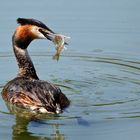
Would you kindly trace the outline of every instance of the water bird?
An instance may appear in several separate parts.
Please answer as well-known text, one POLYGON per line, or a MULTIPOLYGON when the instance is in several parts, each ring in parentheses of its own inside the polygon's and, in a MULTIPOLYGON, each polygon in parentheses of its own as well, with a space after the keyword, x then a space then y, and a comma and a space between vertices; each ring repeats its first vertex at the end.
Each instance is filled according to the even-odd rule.
POLYGON ((62 113, 65 108, 69 106, 70 102, 68 98, 66 96, 61 90, 61 89, 54 84, 50 83, 46 81, 40 80, 37 74, 33 63, 28 53, 27 49, 30 43, 35 39, 47 39, 51 41, 53 39, 55 32, 53 31, 43 23, 41 21, 34 19, 22 18, 18 18, 17 20, 18 26, 12 37, 13 50, 18 64, 19 70, 16 78, 15 78, 7 83, 4 87, 2 91, 2 96, 5 101, 17 107, 25 109, 38 113, 53 113, 57 114, 62 113))

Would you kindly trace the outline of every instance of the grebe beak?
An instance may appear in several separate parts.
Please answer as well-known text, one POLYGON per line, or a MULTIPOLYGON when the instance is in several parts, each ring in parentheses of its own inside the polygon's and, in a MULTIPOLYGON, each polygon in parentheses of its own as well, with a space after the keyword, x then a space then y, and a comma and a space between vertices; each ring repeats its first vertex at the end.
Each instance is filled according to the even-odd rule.
POLYGON ((45 36, 48 40, 53 41, 53 37, 55 33, 52 31, 44 29, 39 29, 39 33, 40 31, 44 36, 44 38, 45 36))
MULTIPOLYGON (((38 30, 49 40, 53 42, 56 35, 59 35, 51 30, 41 29, 40 29, 38 30)), ((65 40, 64 44, 67 45, 68 45, 67 40, 68 39, 70 38, 66 36, 61 35, 63 36, 65 40)))

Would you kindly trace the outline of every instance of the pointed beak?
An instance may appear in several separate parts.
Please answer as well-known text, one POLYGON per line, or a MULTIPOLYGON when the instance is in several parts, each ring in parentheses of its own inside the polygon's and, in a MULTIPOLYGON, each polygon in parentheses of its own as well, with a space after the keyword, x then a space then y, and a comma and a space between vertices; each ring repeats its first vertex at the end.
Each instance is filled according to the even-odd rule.
MULTIPOLYGON (((47 30, 41 29, 39 31, 49 40, 53 42, 54 42, 54 39, 56 35, 59 35, 51 30, 47 30)), ((69 37, 61 35, 64 37, 64 45, 68 45, 67 40, 67 39, 71 38, 69 37)))
POLYGON ((53 38, 51 36, 56 33, 52 32, 54 31, 43 29, 39 29, 39 30, 48 40, 52 41, 53 38))

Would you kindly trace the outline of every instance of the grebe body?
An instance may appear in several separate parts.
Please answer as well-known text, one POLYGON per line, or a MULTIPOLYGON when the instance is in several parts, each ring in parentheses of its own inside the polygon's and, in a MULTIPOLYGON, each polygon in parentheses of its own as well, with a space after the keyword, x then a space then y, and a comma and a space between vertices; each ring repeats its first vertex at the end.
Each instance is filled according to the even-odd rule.
POLYGON ((36 112, 43 113, 54 113, 58 114, 62 112, 65 108, 69 106, 70 102, 68 98, 61 92, 60 88, 55 85, 48 82, 47 81, 39 80, 39 77, 37 76, 35 68, 28 53, 27 48, 30 43, 35 39, 43 39, 47 38, 48 40, 52 40, 52 35, 55 33, 50 29, 46 26, 46 25, 39 21, 34 19, 30 19, 18 18, 17 20, 20 25, 17 28, 13 36, 12 40, 13 44, 13 48, 19 68, 19 71, 17 77, 10 81, 5 85, 3 89, 2 94, 3 99, 12 104, 16 106, 36 112))

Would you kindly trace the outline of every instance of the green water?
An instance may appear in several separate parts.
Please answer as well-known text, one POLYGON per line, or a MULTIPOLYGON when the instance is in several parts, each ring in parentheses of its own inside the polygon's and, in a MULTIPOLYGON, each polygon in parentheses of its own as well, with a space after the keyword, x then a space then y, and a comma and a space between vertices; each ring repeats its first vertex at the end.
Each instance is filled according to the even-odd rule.
POLYGON ((16 114, 11 113, 7 107, 1 96, 0 97, 0 139, 7 140, 81 140, 107 140, 111 139, 116 140, 139 140, 140 136, 140 15, 140 1, 136 0, 120 0, 116 1, 108 0, 89 0, 85 1, 77 0, 66 1, 62 0, 56 1, 54 0, 50 1, 46 0, 38 1, 26 1, 28 0, 20 1, 17 0, 11 1, 6 0, 1 2, 0 8, 1 10, 0 15, 1 19, 0 26, 1 27, 0 34, 1 38, 0 45, 0 89, 2 90, 3 87, 7 82, 15 77, 17 73, 17 67, 16 62, 11 45, 11 37, 17 25, 16 18, 21 17, 27 17, 39 19, 55 31, 71 37, 70 44, 67 50, 62 55, 59 62, 53 60, 52 57, 54 55, 55 51, 54 45, 50 42, 45 40, 37 40, 31 43, 29 48, 29 52, 35 65, 38 74, 40 79, 47 80, 58 85, 71 101, 71 105, 64 113, 59 116, 41 116, 40 119, 30 119, 21 111, 16 114))

